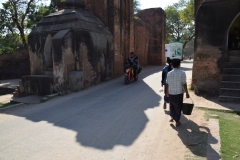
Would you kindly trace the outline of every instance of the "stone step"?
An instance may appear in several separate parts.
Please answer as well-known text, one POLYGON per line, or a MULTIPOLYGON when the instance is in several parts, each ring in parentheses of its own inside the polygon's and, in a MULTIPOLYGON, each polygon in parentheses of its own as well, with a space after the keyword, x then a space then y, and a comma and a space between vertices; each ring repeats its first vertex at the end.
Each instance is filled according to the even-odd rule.
POLYGON ((227 57, 228 62, 239 62, 240 58, 240 55, 234 56, 232 56, 228 55, 228 59, 227 57))
POLYGON ((53 75, 25 75, 27 76, 22 76, 22 86, 18 87, 18 89, 17 93, 19 97, 23 97, 29 95, 37 95, 42 96, 51 94, 56 92, 53 86, 54 82, 54 78, 53 75))
POLYGON ((231 56, 239 56, 240 58, 240 50, 228 50, 228 54, 226 55, 231 56))
POLYGON ((240 97, 240 89, 226 88, 220 88, 220 95, 223 96, 231 96, 240 97))
POLYGON ((224 66, 226 68, 240 68, 240 62, 226 62, 224 66))
POLYGON ((222 102, 227 102, 240 103, 240 97, 234 96, 219 96, 219 101, 222 102))
POLYGON ((223 74, 222 77, 222 81, 229 81, 240 82, 240 75, 235 75, 223 74))
POLYGON ((228 74, 231 75, 229 74, 234 75, 240 75, 240 68, 224 68, 223 70, 223 74, 228 74))
POLYGON ((221 88, 231 88, 240 89, 240 82, 235 82, 237 81, 233 82, 235 81, 222 81, 221 84, 221 88))

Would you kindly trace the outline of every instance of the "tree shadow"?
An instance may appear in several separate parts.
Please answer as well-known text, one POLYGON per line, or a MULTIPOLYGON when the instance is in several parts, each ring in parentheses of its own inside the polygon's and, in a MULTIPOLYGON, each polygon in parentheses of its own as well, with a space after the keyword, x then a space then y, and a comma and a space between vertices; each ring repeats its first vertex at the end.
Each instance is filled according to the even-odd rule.
POLYGON ((135 141, 144 129, 149 120, 144 112, 145 110, 159 106, 161 98, 143 79, 149 77, 163 69, 160 67, 152 67, 144 69, 139 76, 139 81, 124 86, 124 79, 123 77, 107 82, 101 84, 73 94, 58 97, 46 102, 35 105, 28 105, 21 107, 14 107, 1 111, 0 113, 23 117, 33 122, 38 122, 45 121, 59 127, 60 127, 77 132, 76 141, 80 144, 84 146, 105 150, 113 149, 117 145, 129 146, 135 141))
MULTIPOLYGON (((203 126, 199 126, 199 125, 192 121, 187 119, 183 114, 181 117, 181 122, 182 122, 181 126, 177 127, 175 125, 171 124, 170 125, 173 129, 177 131, 178 133, 179 138, 180 138, 185 146, 195 155, 201 157, 205 157, 207 156, 207 152, 214 155, 219 155, 220 158, 220 156, 211 146, 210 144, 214 144, 218 143, 218 140, 211 135, 211 130, 207 127, 203 126)), ((188 157, 189 159, 194 158, 192 157, 188 157)))

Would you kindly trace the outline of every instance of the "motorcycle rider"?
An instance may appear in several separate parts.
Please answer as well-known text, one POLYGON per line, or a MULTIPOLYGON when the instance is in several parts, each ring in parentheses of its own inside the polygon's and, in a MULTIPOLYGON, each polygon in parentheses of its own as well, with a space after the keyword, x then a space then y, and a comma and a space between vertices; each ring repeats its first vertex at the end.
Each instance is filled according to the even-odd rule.
POLYGON ((136 77, 137 76, 137 72, 139 72, 139 66, 138 57, 133 53, 135 52, 131 52, 130 54, 130 58, 129 56, 128 61, 133 68, 134 70, 134 76, 136 77))

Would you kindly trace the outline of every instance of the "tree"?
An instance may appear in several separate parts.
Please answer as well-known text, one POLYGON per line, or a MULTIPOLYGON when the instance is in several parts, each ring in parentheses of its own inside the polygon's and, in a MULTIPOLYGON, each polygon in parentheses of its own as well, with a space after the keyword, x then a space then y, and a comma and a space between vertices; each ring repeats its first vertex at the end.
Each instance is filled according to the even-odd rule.
POLYGON ((42 17, 47 15, 51 13, 52 12, 56 11, 56 0, 52 0, 50 6, 46 6, 42 4, 38 5, 39 0, 9 0, 5 3, 2 3, 3 9, 0 9, 0 31, 1 35, 7 35, 11 34, 15 36, 16 33, 20 36, 23 46, 27 46, 26 34, 27 34, 29 30, 39 22, 42 17))
POLYGON ((180 0, 179 2, 169 6, 165 9, 166 15, 166 39, 167 43, 174 40, 181 41, 184 43, 183 46, 184 49, 186 45, 195 35, 194 18, 194 1, 192 0, 186 1, 188 0, 180 0))
POLYGON ((27 43, 25 37, 25 30, 27 15, 33 12, 36 5, 34 4, 34 0, 28 0, 30 1, 24 0, 9 0, 5 3, 2 3, 4 9, 5 10, 0 13, 4 13, 0 16, 4 16, 10 21, 6 22, 8 24, 4 27, 3 25, 1 28, 5 28, 4 29, 7 33, 9 29, 13 34, 16 30, 18 31, 21 38, 22 42, 24 46, 27 46, 27 43))
POLYGON ((5 53, 12 53, 17 47, 21 47, 22 43, 21 44, 21 40, 18 34, 7 34, 5 35, 0 35, 0 54, 5 53))
POLYGON ((134 0, 133 3, 134 9, 134 13, 137 13, 140 9, 140 5, 141 7, 139 0, 134 0))
POLYGON ((54 0, 52 0, 50 4, 50 6, 48 6, 41 4, 39 6, 35 6, 38 8, 34 13, 29 15, 28 18, 27 24, 27 28, 32 28, 40 21, 42 17, 49 15, 51 13, 55 12, 57 9, 56 1, 54 0))

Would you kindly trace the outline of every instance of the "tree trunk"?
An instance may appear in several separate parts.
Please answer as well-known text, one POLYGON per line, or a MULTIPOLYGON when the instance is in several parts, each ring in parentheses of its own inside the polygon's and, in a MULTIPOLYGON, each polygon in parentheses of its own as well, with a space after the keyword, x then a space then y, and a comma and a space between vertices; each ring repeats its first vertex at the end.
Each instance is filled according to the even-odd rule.
POLYGON ((20 34, 22 41, 22 42, 25 48, 27 45, 27 41, 26 43, 25 35, 23 29, 21 29, 20 34))

